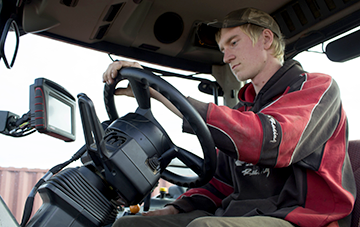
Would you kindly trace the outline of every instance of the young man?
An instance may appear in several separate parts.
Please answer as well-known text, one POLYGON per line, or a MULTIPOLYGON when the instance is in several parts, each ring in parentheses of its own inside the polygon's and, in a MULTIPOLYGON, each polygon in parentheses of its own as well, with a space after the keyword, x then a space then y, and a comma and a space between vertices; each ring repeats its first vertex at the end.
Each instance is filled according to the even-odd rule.
MULTIPOLYGON (((224 62, 228 63, 235 77, 240 81, 251 80, 251 82, 243 87, 238 94, 240 101, 233 109, 223 106, 217 106, 211 103, 205 104, 188 97, 189 102, 197 109, 207 124, 218 149, 218 165, 215 176, 209 183, 200 188, 190 189, 174 202, 160 210, 148 212, 142 216, 121 218, 115 222, 115 226, 219 226, 349 226, 351 213, 356 195, 355 184, 347 152, 347 125, 345 113, 342 108, 338 86, 329 75, 304 72, 298 62, 291 60, 283 63, 284 43, 278 25, 270 15, 253 8, 247 8, 234 11, 228 14, 223 21, 209 24, 220 29, 216 36, 219 48, 224 55, 224 62)), ((113 62, 102 77, 104 82, 111 83, 121 67, 141 67, 138 63, 124 62, 113 62)), ((131 95, 131 89, 117 90, 117 94, 131 95)), ((151 95, 160 100, 165 99, 153 90, 151 95)), ((184 120, 184 132, 190 128, 184 120)))

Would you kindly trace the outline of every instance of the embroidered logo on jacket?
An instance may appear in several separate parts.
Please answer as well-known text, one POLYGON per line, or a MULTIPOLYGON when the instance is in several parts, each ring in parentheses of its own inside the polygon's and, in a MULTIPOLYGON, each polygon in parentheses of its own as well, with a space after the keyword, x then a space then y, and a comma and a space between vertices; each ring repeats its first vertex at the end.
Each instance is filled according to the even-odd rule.
POLYGON ((251 176, 266 175, 266 177, 269 177, 270 173, 270 168, 262 168, 258 166, 252 165, 254 164, 244 162, 239 160, 237 160, 236 162, 235 160, 235 165, 238 166, 244 166, 244 169, 240 172, 244 175, 242 176, 251 176))
POLYGON ((267 116, 269 119, 270 125, 271 123, 272 133, 273 135, 271 140, 268 142, 272 143, 276 143, 277 142, 278 132, 276 126, 276 122, 274 118, 268 115, 267 116))
POLYGON ((248 168, 242 171, 244 177, 245 176, 253 176, 265 174, 267 178, 268 176, 269 178, 270 173, 270 169, 268 168, 261 169, 259 168, 248 168))

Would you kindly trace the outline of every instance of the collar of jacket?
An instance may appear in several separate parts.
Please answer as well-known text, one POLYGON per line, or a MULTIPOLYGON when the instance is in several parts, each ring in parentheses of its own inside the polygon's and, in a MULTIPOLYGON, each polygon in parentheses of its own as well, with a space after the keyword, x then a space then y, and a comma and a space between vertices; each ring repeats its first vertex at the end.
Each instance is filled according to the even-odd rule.
POLYGON ((242 89, 239 93, 240 104, 247 106, 253 106, 250 110, 256 113, 260 111, 266 105, 273 101, 273 99, 283 93, 286 89, 288 87, 292 84, 298 80, 299 76, 305 72, 299 62, 292 60, 287 60, 284 64, 269 80, 260 91, 256 96, 253 102, 248 102, 248 100, 241 100, 241 97, 245 92, 245 90, 250 89, 254 89, 252 84, 245 85, 244 89, 242 89))

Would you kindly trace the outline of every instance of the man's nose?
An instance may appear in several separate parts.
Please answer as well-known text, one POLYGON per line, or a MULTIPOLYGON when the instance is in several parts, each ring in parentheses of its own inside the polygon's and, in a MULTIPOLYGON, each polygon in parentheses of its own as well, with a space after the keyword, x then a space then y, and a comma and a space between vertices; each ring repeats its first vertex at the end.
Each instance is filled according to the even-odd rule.
POLYGON ((228 50, 224 50, 223 53, 224 54, 223 57, 223 62, 228 64, 232 62, 231 61, 235 58, 234 54, 233 54, 229 51, 228 50))

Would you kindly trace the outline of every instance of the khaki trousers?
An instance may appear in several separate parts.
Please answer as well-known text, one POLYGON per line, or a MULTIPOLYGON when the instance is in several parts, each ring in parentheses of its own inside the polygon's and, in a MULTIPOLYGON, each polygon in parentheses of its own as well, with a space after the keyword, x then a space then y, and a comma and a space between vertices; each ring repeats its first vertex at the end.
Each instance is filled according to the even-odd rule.
POLYGON ((261 216, 249 217, 218 217, 204 211, 199 210, 188 213, 183 213, 174 215, 158 216, 146 216, 137 215, 125 216, 118 219, 113 225, 113 227, 211 227, 263 227, 261 226, 270 227, 294 227, 291 223, 286 221, 282 219, 270 217, 261 216))

